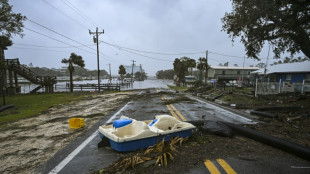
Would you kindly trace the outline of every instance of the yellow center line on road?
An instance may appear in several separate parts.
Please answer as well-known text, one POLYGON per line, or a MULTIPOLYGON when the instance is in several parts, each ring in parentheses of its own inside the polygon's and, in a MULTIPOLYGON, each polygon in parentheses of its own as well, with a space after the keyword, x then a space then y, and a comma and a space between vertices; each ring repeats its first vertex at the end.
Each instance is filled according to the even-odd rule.
POLYGON ((221 159, 217 159, 217 161, 223 168, 226 172, 228 174, 237 174, 237 172, 231 168, 231 167, 225 160, 221 159))
POLYGON ((180 121, 180 119, 178 117, 169 106, 170 105, 166 105, 166 106, 171 113, 176 119, 180 121))
MULTIPOLYGON (((174 117, 180 121, 187 121, 183 115, 171 104, 169 105, 171 106, 167 105, 166 106, 170 112, 174 117)), ((160 98, 164 101, 165 101, 168 99, 164 96, 163 96, 160 98)))
POLYGON ((211 174, 221 174, 217 168, 212 162, 213 161, 208 160, 207 159, 204 163, 207 168, 211 174))
POLYGON ((171 104, 170 103, 171 108, 175 111, 175 113, 179 114, 178 115, 182 120, 183 121, 187 121, 183 115, 171 104))

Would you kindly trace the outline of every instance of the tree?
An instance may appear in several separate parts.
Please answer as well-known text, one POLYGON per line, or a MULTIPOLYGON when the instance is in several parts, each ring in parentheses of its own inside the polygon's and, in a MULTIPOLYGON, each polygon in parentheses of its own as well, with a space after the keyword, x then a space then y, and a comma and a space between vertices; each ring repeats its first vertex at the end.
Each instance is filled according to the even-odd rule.
POLYGON ((122 81, 123 82, 124 75, 126 74, 126 70, 123 65, 120 65, 119 68, 118 75, 119 73, 122 81))
POLYGON ((185 76, 186 71, 187 73, 187 68, 186 61, 182 61, 181 59, 177 58, 176 58, 173 64, 174 69, 175 73, 179 79, 177 82, 177 85, 179 85, 179 83, 184 83, 185 79, 184 80, 185 76))
POLYGON ((2 75, 5 74, 4 72, 6 68, 5 62, 4 59, 4 50, 7 50, 7 47, 12 45, 12 42, 8 36, 0 36, 0 69, 1 69, 0 73, 1 81, 0 83, 2 84, 4 80, 5 79, 1 79, 3 78, 2 75))
POLYGON ((170 79, 170 80, 174 79, 174 77, 175 73, 173 69, 168 69, 170 70, 163 70, 157 71, 156 75, 157 79, 170 79))
POLYGON ((256 1, 236 0, 232 0, 233 10, 231 13, 226 13, 222 20, 223 23, 222 30, 227 32, 232 38, 232 42, 237 37, 241 36, 241 41, 245 47, 247 56, 259 59, 258 55, 261 51, 266 41, 273 45, 273 51, 275 54, 275 58, 279 58, 281 53, 284 53, 286 50, 293 55, 301 51, 308 57, 310 57, 310 22, 309 18, 310 8, 310 1, 304 0, 300 0, 296 1, 292 0, 262 0, 256 1))
POLYGON ((2 72, 1 70, 0 77, 0 90, 2 94, 3 98, 3 105, 5 105, 5 91, 4 89, 6 86, 5 72, 6 68, 4 61, 5 59, 4 55, 4 51, 7 47, 12 45, 12 41, 10 40, 12 36, 12 34, 17 35, 18 35, 23 38, 23 33, 22 35, 24 24, 23 26, 23 21, 26 20, 26 17, 21 15, 20 13, 13 13, 12 10, 12 6, 9 5, 8 0, 0 0, 0 31, 1 35, 0 42, 0 65, 2 72))
POLYGON ((279 60, 280 61, 275 62, 272 64, 270 65, 275 65, 284 63, 288 63, 301 62, 310 61, 310 58, 306 57, 303 58, 301 57, 294 58, 292 57, 293 58, 285 57, 283 61, 279 60))
POLYGON ((63 58, 61 62, 62 63, 69 64, 68 69, 70 73, 70 92, 73 92, 73 79, 74 65, 80 66, 80 67, 84 68, 85 66, 84 61, 82 57, 74 53, 71 53, 70 57, 69 59, 63 58))
POLYGON ((12 7, 13 6, 9 5, 8 0, 0 0, 0 17, 1 15, 0 21, 1 25, 0 26, 0 32, 2 36, 6 36, 9 38, 11 38, 12 34, 21 36, 22 37, 23 37, 23 33, 22 35, 24 24, 23 26, 23 21, 26 20, 26 17, 21 15, 20 13, 13 13, 12 11, 12 7))
POLYGON ((188 67, 191 68, 191 75, 192 77, 193 69, 194 68, 196 67, 196 63, 195 59, 188 59, 187 62, 188 67))
POLYGON ((203 76, 203 74, 202 76, 203 72, 206 68, 206 63, 207 65, 206 58, 203 58, 201 57, 197 60, 199 61, 197 65, 197 69, 199 70, 199 80, 202 80, 203 76))
POLYGON ((142 81, 141 76, 142 78, 142 73, 138 71, 134 74, 134 76, 135 80, 142 81))
POLYGON ((256 66, 256 67, 261 68, 265 68, 266 64, 264 63, 258 63, 256 66))

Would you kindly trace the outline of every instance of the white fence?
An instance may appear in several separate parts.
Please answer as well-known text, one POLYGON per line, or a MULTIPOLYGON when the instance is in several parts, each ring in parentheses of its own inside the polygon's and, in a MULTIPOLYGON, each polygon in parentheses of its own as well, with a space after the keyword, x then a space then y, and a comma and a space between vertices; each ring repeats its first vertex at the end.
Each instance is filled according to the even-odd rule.
POLYGON ((281 83, 281 79, 279 82, 260 82, 256 81, 255 96, 260 95, 276 94, 281 93, 295 92, 304 94, 306 92, 310 92, 310 83, 305 83, 305 81, 302 82, 304 83, 298 83, 282 82, 281 83))

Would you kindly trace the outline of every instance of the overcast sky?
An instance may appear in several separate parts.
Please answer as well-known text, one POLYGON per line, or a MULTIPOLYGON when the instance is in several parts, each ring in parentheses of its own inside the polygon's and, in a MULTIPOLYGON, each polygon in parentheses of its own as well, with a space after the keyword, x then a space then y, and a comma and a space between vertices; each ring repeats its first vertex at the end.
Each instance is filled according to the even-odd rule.
MULTIPOLYGON (((205 57, 205 51, 209 50, 208 63, 215 66, 221 63, 229 62, 229 65, 237 64, 243 66, 244 47, 237 38, 233 44, 227 33, 221 31, 222 25, 221 19, 226 12, 230 12, 232 8, 231 1, 227 0, 132 0, 19 0, 9 0, 15 13, 21 13, 33 22, 25 21, 24 37, 15 36, 13 39, 14 45, 5 52, 6 58, 19 58, 22 65, 31 63, 35 66, 53 68, 59 68, 66 65, 61 64, 61 59, 69 57, 72 52, 82 56, 88 69, 97 69, 96 46, 93 41, 93 35, 89 35, 89 28, 93 33, 97 28, 101 33, 104 28, 104 34, 99 35, 99 40, 104 41, 99 44, 100 56, 100 69, 108 70, 108 64, 111 63, 112 74, 117 74, 119 65, 131 65, 134 59, 137 65, 141 64, 147 73, 152 76, 159 70, 173 69, 173 59, 185 56, 198 60, 199 57, 205 57), (163 53, 176 55, 151 54, 145 52, 163 53), (184 53, 197 53, 195 54, 182 54, 184 53), (120 46, 125 48, 115 48, 120 46), (116 47, 108 44, 117 45, 116 47), (125 50, 129 48, 134 50, 125 50)), ((257 64, 261 62, 265 63, 269 48, 264 48, 260 55, 264 59, 257 61, 250 59, 245 59, 245 66, 257 64)), ((272 50, 269 57, 273 56, 272 50)))

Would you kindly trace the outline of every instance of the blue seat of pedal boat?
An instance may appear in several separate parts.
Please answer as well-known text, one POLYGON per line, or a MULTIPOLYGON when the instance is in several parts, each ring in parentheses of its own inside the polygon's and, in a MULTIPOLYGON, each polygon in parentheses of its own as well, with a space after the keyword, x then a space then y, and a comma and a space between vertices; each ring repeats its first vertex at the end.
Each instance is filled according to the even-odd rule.
POLYGON ((155 124, 158 120, 159 119, 154 119, 149 125, 149 126, 153 126, 153 124, 155 124))
POLYGON ((113 122, 113 127, 118 128, 125 126, 133 122, 132 121, 131 119, 119 119, 114 121, 113 122))

